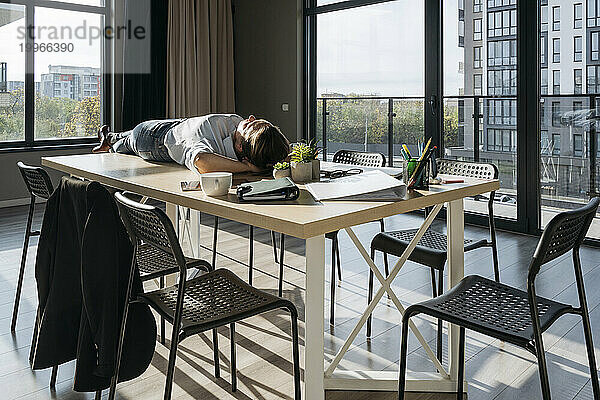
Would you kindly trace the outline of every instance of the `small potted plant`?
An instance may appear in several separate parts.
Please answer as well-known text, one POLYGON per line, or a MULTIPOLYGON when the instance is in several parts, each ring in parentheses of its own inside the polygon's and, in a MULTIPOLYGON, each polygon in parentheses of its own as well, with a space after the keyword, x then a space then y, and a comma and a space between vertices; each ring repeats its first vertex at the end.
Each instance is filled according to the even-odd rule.
POLYGON ((317 145, 316 140, 312 139, 308 144, 311 151, 312 162, 312 181, 320 181, 320 161, 318 158, 320 149, 317 145))
POLYGON ((274 165, 273 170, 273 175, 275 179, 287 177, 291 177, 291 172, 290 163, 286 162, 279 162, 274 165))
POLYGON ((305 143, 298 143, 293 148, 291 155, 291 173, 293 181, 298 182, 309 182, 312 178, 312 168, 313 152, 309 145, 305 143))

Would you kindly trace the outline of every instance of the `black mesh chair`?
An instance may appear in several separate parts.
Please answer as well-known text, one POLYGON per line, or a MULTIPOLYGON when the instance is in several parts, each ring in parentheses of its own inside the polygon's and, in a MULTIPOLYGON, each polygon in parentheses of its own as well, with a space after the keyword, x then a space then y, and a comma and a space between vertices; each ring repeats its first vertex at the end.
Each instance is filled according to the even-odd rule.
POLYGON ((542 337, 542 333, 548 329, 559 317, 567 313, 580 315, 582 319, 590 369, 594 398, 600 399, 600 391, 593 344, 579 253, 579 248, 585 237, 600 203, 600 198, 596 197, 582 208, 557 214, 547 225, 538 244, 529 267, 526 292, 476 275, 466 277, 447 293, 433 299, 413 305, 407 308, 403 317, 399 385, 399 400, 404 398, 407 349, 408 339, 408 323, 411 317, 420 314, 426 314, 460 326, 457 399, 463 399, 465 328, 470 329, 526 349, 537 357, 543 399, 550 400, 550 387, 542 337), (571 250, 579 299, 579 307, 561 303, 536 295, 535 280, 542 266, 571 250))
MULTIPOLYGON (((187 281, 186 276, 187 264, 172 224, 164 212, 154 207, 135 202, 119 193, 115 194, 122 218, 136 249, 130 273, 128 287, 128 300, 125 305, 119 336, 115 373, 111 381, 109 399, 114 399, 121 358, 128 307, 131 301, 145 302, 173 325, 164 395, 165 399, 170 400, 178 343, 192 335, 222 326, 230 325, 232 391, 237 389, 235 349, 235 322, 272 310, 282 308, 287 309, 291 313, 292 329, 295 399, 300 399, 300 374, 297 317, 297 311, 293 303, 251 287, 229 271, 224 269, 214 270, 187 281), (175 260, 178 267, 179 276, 177 285, 138 295, 135 299, 131 299, 131 287, 135 271, 137 248, 142 241, 157 250, 167 254, 175 260)), ((218 346, 213 342, 215 369, 215 376, 219 376, 218 346)))
POLYGON ((20 171, 26 186, 30 195, 30 201, 23 248, 14 304, 11 325, 11 332, 15 331, 23 282, 29 241, 32 236, 40 236, 40 231, 32 230, 32 224, 36 198, 47 200, 53 192, 53 186, 48 174, 43 168, 39 167, 28 166, 21 162, 18 162, 17 165, 20 171))
MULTIPOLYGON (((447 257, 447 236, 429 228, 423 236, 408 259, 431 268, 431 273, 433 297, 443 294, 443 273, 447 257), (436 270, 438 274, 436 285, 436 270)), ((408 229, 396 231, 383 232, 375 236, 371 243, 371 258, 375 258, 376 251, 384 252, 384 264, 386 277, 389 273, 387 254, 391 254, 400 257, 419 229, 408 229)), ((440 174, 486 179, 497 179, 499 174, 496 166, 492 164, 439 159, 436 163, 440 174)), ((464 251, 469 251, 483 247, 491 247, 493 258, 494 273, 496 281, 499 282, 499 271, 493 208, 495 192, 491 192, 488 202, 488 221, 490 233, 490 240, 484 239, 475 240, 465 239, 464 251)), ((437 356, 441 361, 442 355, 442 323, 438 320, 437 345, 437 356)), ((373 293, 373 272, 370 271, 369 278, 368 300, 370 304, 373 293)), ((371 337, 372 327, 372 316, 368 317, 367 324, 367 337, 371 337)))

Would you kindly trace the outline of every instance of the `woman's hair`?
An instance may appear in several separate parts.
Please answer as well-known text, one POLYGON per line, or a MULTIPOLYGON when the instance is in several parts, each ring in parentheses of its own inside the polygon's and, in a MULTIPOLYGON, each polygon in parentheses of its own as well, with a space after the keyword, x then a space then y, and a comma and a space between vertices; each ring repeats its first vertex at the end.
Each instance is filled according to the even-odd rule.
POLYGON ((276 163, 282 161, 289 155, 290 149, 290 143, 278 127, 265 120, 256 120, 249 132, 245 132, 243 144, 243 155, 247 157, 249 162, 261 168, 270 168, 276 163))

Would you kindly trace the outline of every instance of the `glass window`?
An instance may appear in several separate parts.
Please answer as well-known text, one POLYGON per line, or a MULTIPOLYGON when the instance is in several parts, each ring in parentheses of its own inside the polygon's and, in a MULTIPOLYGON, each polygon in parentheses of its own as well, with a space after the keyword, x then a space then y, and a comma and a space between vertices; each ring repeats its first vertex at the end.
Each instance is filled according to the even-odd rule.
POLYGON ((560 94, 560 70, 554 70, 553 73, 553 94, 555 95, 560 94))
POLYGON ((547 95, 548 93, 548 70, 546 69, 542 69, 541 72, 541 94, 543 95, 547 95))
POLYGON ((587 5, 587 23, 588 27, 593 27, 600 26, 600 0, 588 0, 587 5))
POLYGON ((560 6, 554 6, 556 7, 552 7, 552 18, 553 24, 552 30, 555 31, 559 31, 560 29, 560 6))
POLYGON ((473 91, 474 95, 482 95, 482 75, 480 74, 475 74, 474 77, 474 87, 473 91))
POLYGON ((591 52, 590 57, 592 61, 598 61, 600 58, 599 46, 600 32, 596 31, 597 32, 591 32, 590 36, 591 38, 591 44, 590 48, 591 52))
POLYGON ((473 28, 474 26, 473 33, 473 40, 478 41, 482 40, 482 20, 483 19, 479 18, 473 20, 473 28))
POLYGON ((560 61, 560 39, 558 38, 554 38, 553 41, 553 62, 555 63, 559 63, 560 61))
POLYGON ((574 62, 578 62, 582 61, 582 37, 580 36, 575 36, 574 39, 574 62))
POLYGON ((25 54, 22 50, 25 45, 25 39, 19 40, 18 32, 25 29, 25 21, 26 11, 25 6, 13 4, 0 4, 0 142, 7 141, 25 141, 25 135, 25 54))
POLYGON ((575 111, 579 111, 583 110, 583 102, 581 101, 574 101, 573 104, 573 110, 575 111))
POLYGON ((560 134, 552 134, 552 141, 553 149, 552 154, 555 155, 560 155, 561 151, 561 138, 560 134))
POLYGON ((546 54, 547 42, 547 36, 541 36, 540 39, 540 63, 543 64, 547 64, 546 54))
POLYGON ((474 59, 473 64, 474 68, 481 68, 482 66, 482 47, 474 47, 474 59))
POLYGON ((574 28, 577 29, 582 28, 583 24, 582 23, 582 5, 581 3, 577 3, 575 4, 574 5, 574 28))
POLYGON ((574 69, 574 94, 582 94, 582 70, 580 69, 574 69))
POLYGON ((474 0, 473 3, 473 12, 481 12, 483 5, 482 7, 483 0, 474 0))
POLYGON ((588 66, 587 69, 587 93, 591 94, 598 93, 598 85, 597 78, 600 72, 599 70, 599 66, 588 66))
POLYGON ((573 137, 573 152, 574 156, 578 157, 582 157, 583 155, 583 138, 582 134, 574 134, 573 137))
POLYGON ((552 126, 553 126, 557 127, 561 125, 561 119, 560 102, 552 102, 552 126))
POLYGON ((548 6, 542 6, 541 9, 541 31, 543 32, 547 32, 548 30, 548 6))
POLYGON ((541 133, 540 142, 541 154, 547 155, 549 154, 550 140, 549 142, 548 132, 542 129, 541 133))

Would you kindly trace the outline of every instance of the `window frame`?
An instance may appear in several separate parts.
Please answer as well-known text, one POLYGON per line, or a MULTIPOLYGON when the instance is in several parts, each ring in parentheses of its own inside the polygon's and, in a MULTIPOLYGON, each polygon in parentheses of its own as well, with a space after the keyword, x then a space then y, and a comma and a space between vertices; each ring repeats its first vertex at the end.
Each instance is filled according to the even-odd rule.
POLYGON ((582 36, 574 36, 573 43, 573 61, 576 62, 582 62, 583 60, 583 41, 582 36), (578 41, 579 43, 579 48, 578 45, 578 41))
POLYGON ((560 31, 560 15, 561 11, 560 10, 560 6, 553 6, 552 9, 552 31, 560 31))
POLYGON ((574 94, 582 94, 583 90, 583 73, 582 75, 583 70, 581 68, 577 68, 573 70, 573 71, 574 94), (579 77, 578 75, 579 72, 579 77), (578 82, 579 79, 579 84, 578 82))
POLYGON ((560 46, 561 48, 560 38, 553 38, 552 41, 552 47, 553 63, 560 63, 560 46))
POLYGON ((581 3, 575 3, 573 6, 573 18, 574 20, 573 25, 573 29, 582 29, 583 27, 583 4, 581 3), (577 11, 579 8, 579 13, 580 15, 578 19, 577 15, 578 13, 577 11))
POLYGON ((560 94, 561 86, 560 82, 561 74, 559 69, 557 70, 552 70, 553 84, 553 95, 558 95, 560 94))
MULTIPOLYGON (((47 138, 35 138, 35 87, 34 76, 35 52, 23 52, 25 63, 25 80, 24 84, 25 96, 25 107, 24 134, 21 140, 0 141, 0 151, 11 149, 26 149, 46 148, 50 149, 71 148, 76 146, 93 144, 97 142, 97 137, 47 138)), ((112 16, 112 0, 104 0, 104 5, 99 6, 64 2, 53 0, 0 0, 0 4, 13 4, 25 7, 25 26, 34 26, 35 18, 35 7, 59 10, 95 14, 104 16, 105 24, 110 23, 112 16)), ((103 48, 101 69, 102 83, 102 121, 109 121, 112 107, 111 101, 112 91, 112 76, 109 72, 108 66, 112 64, 112 46, 110 41, 105 41, 103 48)), ((27 35, 25 44, 33 46, 34 40, 27 35)))

